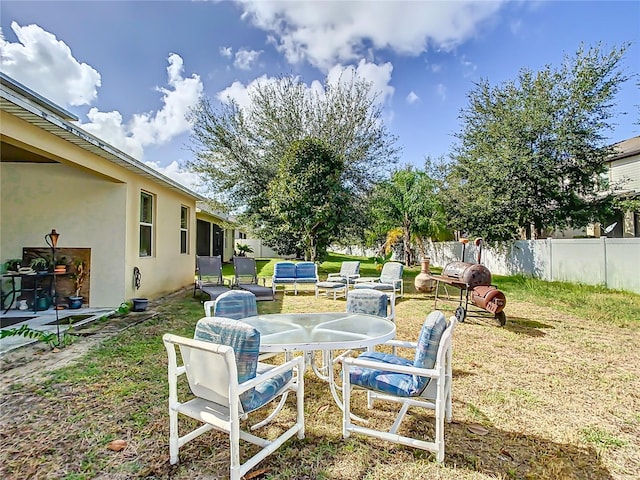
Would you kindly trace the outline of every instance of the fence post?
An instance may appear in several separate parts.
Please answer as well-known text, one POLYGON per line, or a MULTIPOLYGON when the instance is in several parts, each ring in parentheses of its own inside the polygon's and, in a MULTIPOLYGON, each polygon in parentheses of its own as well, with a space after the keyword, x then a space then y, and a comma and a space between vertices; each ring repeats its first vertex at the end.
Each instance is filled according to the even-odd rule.
POLYGON ((602 244, 603 252, 604 274, 604 284, 607 289, 609 284, 608 279, 607 256, 607 237, 605 236, 601 236, 600 239, 602 244))

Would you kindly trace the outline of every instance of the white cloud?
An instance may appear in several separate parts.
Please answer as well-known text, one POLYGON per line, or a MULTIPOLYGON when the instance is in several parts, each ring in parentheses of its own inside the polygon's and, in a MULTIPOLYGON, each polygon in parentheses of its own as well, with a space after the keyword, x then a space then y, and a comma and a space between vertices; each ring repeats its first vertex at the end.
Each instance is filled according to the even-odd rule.
POLYGON ((431 45, 437 48, 451 49, 475 35, 479 24, 490 19, 502 7, 503 1, 481 2, 474 0, 449 2, 240 2, 244 9, 243 17, 270 34, 269 38, 292 64, 305 60, 326 72, 337 63, 348 63, 367 56, 370 47, 377 49, 388 48, 398 53, 408 55, 420 55, 431 45))
POLYGON ((258 59, 258 58, 262 52, 260 51, 242 49, 242 48, 236 52, 235 56, 234 67, 245 70, 250 70, 252 66, 258 59))
POLYGON ((101 112, 93 107, 87 115, 91 123, 80 124, 86 130, 140 160, 144 158, 144 147, 152 145, 164 145, 175 137, 189 130, 190 126, 186 118, 187 111, 197 103, 203 91, 203 86, 199 76, 195 74, 188 78, 183 78, 183 60, 178 54, 171 54, 168 58, 169 64, 167 68, 169 88, 157 87, 157 91, 162 94, 163 108, 157 111, 138 114, 133 115, 132 120, 124 125, 120 112, 101 112))
POLYGON ((182 185, 198 193, 203 193, 200 179, 197 174, 182 168, 178 162, 174 160, 168 166, 163 167, 154 162, 147 161, 145 164, 182 185))
POLYGON ((15 43, 7 42, 0 34, 0 60, 1 70, 9 76, 57 104, 66 107, 71 106, 90 105, 97 97, 97 88, 101 86, 101 76, 96 70, 86 63, 81 63, 73 57, 71 50, 63 41, 59 41, 56 36, 44 30, 37 25, 20 26, 15 20, 10 24, 19 42, 15 43))
POLYGON ((230 47, 220 47, 219 51, 220 55, 224 57, 231 58, 232 56, 232 48, 230 47))
POLYGON ((367 81, 371 83, 371 93, 377 95, 377 99, 378 103, 383 104, 393 96, 394 88, 390 84, 393 67, 390 62, 380 65, 374 64, 361 59, 358 63, 357 67, 337 65, 330 70, 327 75, 327 81, 330 83, 336 83, 341 80, 345 82, 350 82, 354 76, 367 81))
POLYGON ((415 92, 411 91, 407 96, 406 98, 406 102, 409 104, 413 104, 419 101, 421 99, 420 98, 415 92))
MULTIPOLYGON (((332 84, 339 82, 350 82, 354 76, 372 83, 371 93, 377 95, 376 100, 379 104, 385 104, 393 95, 394 89, 390 84, 393 67, 390 63, 379 65, 369 63, 362 59, 356 67, 335 65, 327 75, 327 81, 332 84)), ((235 100, 243 109, 251 105, 250 92, 258 84, 269 82, 274 83, 279 80, 274 77, 263 75, 247 84, 237 81, 216 95, 219 101, 226 102, 228 98, 235 100)), ((322 95, 324 91, 324 87, 320 81, 313 81, 308 87, 309 92, 313 91, 322 95)))
POLYGON ((438 84, 436 87, 436 93, 438 97, 442 100, 446 100, 447 96, 447 90, 446 86, 442 84, 438 84))

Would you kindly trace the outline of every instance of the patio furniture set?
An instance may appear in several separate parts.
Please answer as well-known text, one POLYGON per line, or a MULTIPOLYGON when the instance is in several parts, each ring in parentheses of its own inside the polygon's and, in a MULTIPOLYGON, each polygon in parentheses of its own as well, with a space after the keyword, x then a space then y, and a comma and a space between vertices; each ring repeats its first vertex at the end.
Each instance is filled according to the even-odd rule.
POLYGON ((344 261, 338 273, 329 273, 325 281, 321 281, 318 275, 317 266, 314 262, 293 262, 287 261, 277 262, 274 266, 274 272, 271 278, 271 287, 266 287, 266 277, 258 278, 255 258, 233 256, 234 278, 231 282, 222 276, 222 261, 220 256, 199 256, 196 260, 196 271, 197 277, 194 283, 194 298, 197 290, 200 290, 200 300, 204 301, 203 295, 207 294, 214 301, 219 295, 233 288, 237 288, 253 292, 258 301, 274 299, 278 290, 286 292, 287 286, 293 287, 294 294, 297 295, 300 287, 304 285, 314 285, 316 298, 322 293, 333 295, 333 299, 346 298, 350 289, 372 289, 393 293, 393 301, 405 293, 402 279, 404 266, 398 262, 387 262, 383 266, 379 277, 361 277, 359 273, 360 261, 344 261))
MULTIPOLYGON (((435 311, 427 315, 416 342, 396 341, 395 308, 396 287, 402 293, 401 286, 392 283, 389 292, 368 287, 379 282, 366 281, 347 295, 345 312, 321 312, 274 314, 258 314, 256 296, 247 290, 231 289, 204 303, 205 316, 197 322, 193 339, 167 334, 162 337, 168 354, 169 386, 170 464, 177 464, 179 449, 187 442, 212 429, 227 433, 230 443, 230 479, 238 480, 292 437, 305 438, 304 405, 304 372, 309 367, 319 379, 327 382, 333 399, 342 412, 342 435, 346 438, 355 433, 434 452, 439 463, 444 459, 444 421, 451 421, 452 335, 457 319, 453 316, 447 321, 441 312, 435 311), (368 408, 374 409, 374 401, 382 400, 399 403, 401 407, 390 431, 379 430, 351 412, 352 398, 357 391, 366 392, 368 408), (435 435, 433 441, 412 437, 410 428, 400 431, 401 422, 411 406, 435 410, 435 435), (290 393, 296 394, 295 418, 280 436, 268 440, 253 433, 269 423, 279 415, 290 393), (197 420, 203 425, 180 436, 178 420, 179 413, 197 420), (254 455, 241 462, 240 439, 262 447, 254 455), (185 374, 191 391, 186 401, 179 399, 178 377, 185 374), (267 417, 242 430, 240 421, 254 418, 254 411, 268 410, 267 417), (398 346, 415 350, 413 360, 397 356, 395 350, 398 346), (264 358, 285 353, 282 364, 263 363, 264 358), (391 346, 392 354, 375 351, 377 345, 391 346), (343 366, 338 375, 334 368, 336 364, 343 366), (320 354, 321 362, 317 362, 316 353, 320 354)), ((347 285, 358 278, 349 264, 344 275, 334 275, 347 285)), ((286 275, 295 272, 288 265, 286 275)))

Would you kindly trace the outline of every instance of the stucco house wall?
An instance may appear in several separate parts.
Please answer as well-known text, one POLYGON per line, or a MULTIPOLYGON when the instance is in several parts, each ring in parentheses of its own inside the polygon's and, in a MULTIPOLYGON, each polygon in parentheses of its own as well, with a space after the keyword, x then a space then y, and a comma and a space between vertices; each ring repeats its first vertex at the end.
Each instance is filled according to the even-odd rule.
POLYGON ((154 298, 192 284, 195 260, 196 202, 200 196, 75 126, 59 107, 27 90, 23 98, 19 85, 7 84, 3 75, 0 102, 0 137, 2 144, 0 170, 0 260, 21 257, 23 247, 46 246, 43 236, 54 228, 61 234, 58 246, 91 248, 90 298, 88 302, 91 307, 117 307, 120 303, 133 297, 154 298), (153 254, 147 257, 140 257, 140 197, 142 190, 153 196, 153 254), (181 207, 186 207, 188 212, 188 244, 186 253, 180 253, 181 207), (139 269, 141 276, 140 288, 136 289, 134 283, 134 266, 139 269))

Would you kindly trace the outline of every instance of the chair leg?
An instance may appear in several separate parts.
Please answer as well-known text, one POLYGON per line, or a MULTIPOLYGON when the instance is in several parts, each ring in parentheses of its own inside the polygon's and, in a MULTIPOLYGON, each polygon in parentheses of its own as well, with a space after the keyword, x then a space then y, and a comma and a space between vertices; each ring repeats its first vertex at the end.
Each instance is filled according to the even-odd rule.
POLYGON ((230 440, 230 480, 241 480, 240 448, 239 447, 240 433, 239 418, 232 419, 230 421, 230 430, 229 434, 230 440))
POLYGON ((178 423, 178 413, 170 408, 169 410, 170 428, 169 444, 170 454, 170 464, 174 465, 178 463, 179 442, 178 423))

